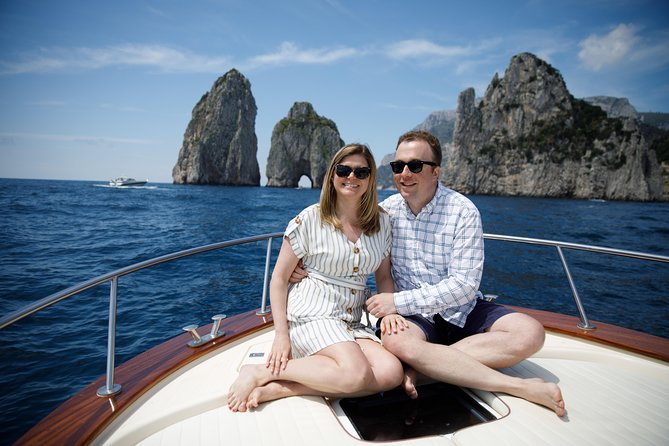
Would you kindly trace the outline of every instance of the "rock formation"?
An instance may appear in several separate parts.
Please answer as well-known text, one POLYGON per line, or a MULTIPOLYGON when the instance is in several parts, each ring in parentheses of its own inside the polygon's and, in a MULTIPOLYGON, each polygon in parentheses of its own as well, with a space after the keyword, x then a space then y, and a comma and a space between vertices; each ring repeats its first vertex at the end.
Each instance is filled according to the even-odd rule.
POLYGON ((655 152, 650 150, 634 119, 609 119, 602 110, 570 95, 560 73, 553 67, 528 52, 513 57, 502 79, 495 74, 481 102, 477 106, 473 89, 463 90, 458 100, 457 116, 452 145, 445 145, 442 180, 448 186, 466 194, 485 194, 612 199, 623 200, 662 200, 662 179, 655 152))
POLYGON ((211 91, 205 93, 192 111, 192 117, 184 135, 183 145, 180 150, 177 162, 172 172, 173 182, 179 184, 199 184, 244 185, 258 186, 260 182, 260 174, 257 158, 257 138, 255 132, 256 105, 251 90, 250 83, 238 70, 232 69, 213 84, 211 91))
POLYGON ((442 144, 449 143, 452 141, 456 118, 456 110, 445 110, 431 113, 423 122, 414 128, 414 130, 422 130, 427 131, 437 137, 442 144))
POLYGON ((391 153, 384 156, 381 161, 377 166, 377 189, 389 189, 391 190, 395 189, 393 178, 393 174, 389 163, 395 159, 395 154, 391 153))
POLYGON ((605 96, 595 96, 582 99, 592 105, 599 106, 602 110, 606 112, 609 117, 621 117, 637 119, 639 116, 636 109, 630 104, 628 98, 621 98, 605 96))
POLYGON ((268 179, 267 187, 297 187, 300 179, 304 174, 310 179, 314 188, 320 188, 329 164, 333 156, 344 144, 334 122, 317 114, 309 102, 296 102, 290 110, 287 117, 279 121, 275 126, 272 133, 270 150, 267 162, 266 175, 268 179))

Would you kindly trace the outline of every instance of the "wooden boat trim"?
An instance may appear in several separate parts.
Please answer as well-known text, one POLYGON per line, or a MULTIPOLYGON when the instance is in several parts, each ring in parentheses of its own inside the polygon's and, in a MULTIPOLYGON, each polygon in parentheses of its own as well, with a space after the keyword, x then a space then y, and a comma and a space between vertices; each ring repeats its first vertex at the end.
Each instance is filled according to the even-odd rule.
MULTIPOLYGON (((272 323, 271 315, 259 316, 253 310, 224 320, 222 327, 227 333, 220 341, 194 349, 185 345, 191 339, 189 334, 185 333, 155 347, 120 365, 115 371, 116 381, 123 385, 123 390, 117 395, 107 399, 96 396, 96 390, 105 384, 105 376, 101 377, 61 405, 20 438, 15 444, 57 444, 82 445, 91 443, 116 417, 156 384, 180 368, 221 347, 263 329, 272 323)), ((515 310, 531 315, 541 322, 547 330, 615 347, 645 356, 669 362, 669 340, 605 323, 592 322, 597 326, 597 330, 583 330, 578 327, 579 318, 545 311, 509 306, 515 310)), ((202 327, 202 334, 206 333, 209 327, 202 327)))
MULTIPOLYGON (((79 445, 89 444, 122 412, 141 396, 163 379, 182 367, 234 341, 261 330, 272 323, 272 315, 258 316, 254 310, 224 319, 221 327, 227 334, 215 342, 196 348, 187 347, 187 342, 193 338, 187 333, 177 336, 135 357, 116 368, 115 372, 116 382, 123 385, 122 391, 115 396, 104 398, 96 396, 97 389, 106 384, 104 375, 66 401, 22 436, 14 445, 56 444, 79 445)), ((197 330, 203 335, 209 332, 211 324, 197 330)))
POLYGON ((585 330, 578 327, 580 318, 547 311, 507 305, 508 307, 531 316, 540 321, 544 326, 546 330, 568 335, 618 348, 645 356, 669 362, 669 339, 663 338, 618 326, 596 321, 591 321, 597 328, 593 330, 585 330))

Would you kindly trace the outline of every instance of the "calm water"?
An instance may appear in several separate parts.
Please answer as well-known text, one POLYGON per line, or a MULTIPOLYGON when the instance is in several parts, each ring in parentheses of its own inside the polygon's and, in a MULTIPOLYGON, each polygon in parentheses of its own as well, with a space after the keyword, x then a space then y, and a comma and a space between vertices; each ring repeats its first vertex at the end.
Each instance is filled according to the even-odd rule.
MULTIPOLYGON (((263 233, 282 231, 289 219, 306 206, 318 200, 319 191, 307 189, 239 188, 152 184, 139 188, 109 188, 103 182, 0 180, 0 315, 5 315, 43 297, 90 278, 142 260, 196 246, 263 233)), ((106 337, 109 287, 105 285, 62 302, 0 332, 0 442, 8 444, 77 390, 105 372, 106 337)), ((215 313, 235 314, 259 306, 266 244, 261 244, 182 259, 119 280, 117 365, 160 341, 181 333, 181 327, 191 323, 205 325, 215 313)), ((485 232, 551 239, 669 255, 669 203, 635 203, 472 196, 482 215, 485 232)), ((669 266, 568 251, 566 255, 589 317, 669 338, 669 266)), ((502 302, 575 314, 572 298, 555 249, 488 241, 482 291, 502 295, 502 302)))

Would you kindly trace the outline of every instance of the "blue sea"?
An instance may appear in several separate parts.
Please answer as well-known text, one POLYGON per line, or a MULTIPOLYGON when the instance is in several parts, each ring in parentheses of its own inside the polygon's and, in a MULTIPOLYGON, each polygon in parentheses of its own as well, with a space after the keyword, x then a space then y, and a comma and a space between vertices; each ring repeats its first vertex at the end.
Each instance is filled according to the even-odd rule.
MULTIPOLYGON (((149 183, 144 187, 113 188, 102 182, 0 179, 0 315, 5 315, 64 288, 121 267, 183 249, 258 234, 283 231, 288 220, 305 207, 318 201, 320 190, 253 187, 193 186, 149 183)), ((0 442, 8 444, 79 389, 105 373, 109 286, 105 285, 73 297, 0 331, 0 442)), ((119 279, 117 365, 169 337, 179 335, 183 326, 193 323, 205 325, 215 313, 233 314, 259 307, 266 243, 213 252, 167 264, 119 279)), ((485 232, 557 240, 669 255, 669 203, 608 202, 580 200, 469 196, 481 212, 485 232)), ((612 323, 669 338, 669 265, 570 251, 565 253, 589 318, 612 323)), ((500 302, 576 314, 571 293, 555 249, 488 241, 482 291, 500 295, 500 302)), ((381 199, 394 192, 380 191, 381 199)))

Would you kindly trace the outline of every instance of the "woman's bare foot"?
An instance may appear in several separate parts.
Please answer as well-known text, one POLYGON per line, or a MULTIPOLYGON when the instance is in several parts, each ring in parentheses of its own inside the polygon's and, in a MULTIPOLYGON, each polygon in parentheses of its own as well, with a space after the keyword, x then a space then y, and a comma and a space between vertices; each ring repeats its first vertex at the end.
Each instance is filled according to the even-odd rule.
POLYGON ((263 386, 266 382, 266 369, 264 365, 254 364, 243 365, 240 371, 238 377, 230 387, 227 399, 227 404, 229 409, 234 412, 240 411, 243 412, 247 410, 247 401, 251 393, 256 387, 263 386))
POLYGON ((296 394, 292 387, 290 382, 272 381, 263 386, 254 388, 250 394, 246 402, 246 407, 249 409, 255 409, 262 403, 296 395, 296 394))
POLYGON ((532 402, 542 405, 554 411, 558 416, 562 417, 565 413, 565 405, 560 388, 554 383, 550 382, 546 382, 538 378, 534 379, 527 379, 524 387, 517 395, 532 402))
POLYGON ((402 385, 407 395, 412 399, 418 399, 418 393, 415 385, 416 381, 417 372, 412 368, 405 368, 405 374, 403 380, 402 385))

